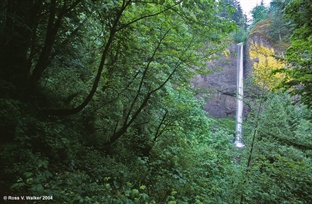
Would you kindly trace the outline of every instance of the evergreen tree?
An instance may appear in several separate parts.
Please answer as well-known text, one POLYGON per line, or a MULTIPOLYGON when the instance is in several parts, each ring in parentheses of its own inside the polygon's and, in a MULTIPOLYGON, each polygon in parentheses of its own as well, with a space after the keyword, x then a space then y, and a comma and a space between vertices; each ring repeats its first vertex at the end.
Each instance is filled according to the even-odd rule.
POLYGON ((264 19, 267 17, 267 9, 264 5, 263 1, 261 1, 261 4, 256 6, 256 8, 255 6, 251 12, 253 20, 253 24, 255 24, 264 19))
POLYGON ((246 167, 241 188, 244 189, 241 195, 241 203, 281 203, 285 202, 306 203, 311 199, 310 190, 311 192, 311 181, 308 177, 311 166, 311 144, 306 137, 298 139, 299 134, 305 134, 306 130, 302 129, 300 120, 302 119, 308 123, 309 117, 309 111, 305 106, 297 107, 291 104, 291 98, 284 94, 269 93, 266 98, 262 96, 256 103, 252 102, 254 106, 245 124, 246 154, 245 162, 246 167), (302 116, 298 122, 298 115, 302 116), (308 116, 302 118, 303 115, 308 116))
POLYGON ((281 41, 289 42, 290 35, 292 34, 293 26, 290 21, 285 19, 284 11, 285 5, 286 7, 286 2, 282 0, 275 0, 270 3, 269 12, 270 25, 268 34, 274 41, 278 41, 283 42, 281 41))
POLYGON ((286 18, 296 25, 296 26, 290 40, 292 44, 286 52, 285 60, 286 60, 288 66, 284 69, 280 69, 276 72, 281 72, 285 73, 287 77, 285 79, 278 87, 290 92, 294 95, 300 95, 302 102, 310 107, 312 106, 311 99, 312 92, 312 88, 311 77, 312 77, 311 70, 312 60, 311 62, 312 51, 311 47, 312 31, 311 18, 312 12, 311 7, 309 1, 297 0, 289 3, 285 8, 285 12, 286 18))

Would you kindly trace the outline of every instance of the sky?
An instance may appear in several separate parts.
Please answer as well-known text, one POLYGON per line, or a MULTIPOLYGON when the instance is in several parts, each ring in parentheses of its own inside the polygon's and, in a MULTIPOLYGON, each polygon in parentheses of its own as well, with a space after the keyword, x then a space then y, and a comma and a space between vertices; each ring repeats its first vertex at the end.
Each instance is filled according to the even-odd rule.
MULTIPOLYGON (((243 10, 243 12, 245 15, 246 13, 249 20, 251 17, 250 11, 255 7, 255 6, 260 5, 261 1, 262 0, 237 0, 239 1, 241 6, 243 10)), ((269 6, 269 3, 272 1, 270 0, 263 0, 265 6, 269 6)))

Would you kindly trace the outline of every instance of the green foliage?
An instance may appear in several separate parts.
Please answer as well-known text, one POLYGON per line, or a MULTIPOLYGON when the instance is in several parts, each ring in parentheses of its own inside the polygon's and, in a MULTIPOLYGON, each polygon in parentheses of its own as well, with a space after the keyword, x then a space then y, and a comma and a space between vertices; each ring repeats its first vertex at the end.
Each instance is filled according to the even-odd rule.
POLYGON ((267 19, 268 10, 264 5, 262 1, 261 4, 256 6, 256 8, 255 6, 251 12, 252 16, 252 22, 248 29, 251 31, 255 26, 255 25, 264 20, 267 19))
MULTIPOLYGON (((77 119, 73 121, 61 120, 52 122, 42 121, 29 117, 20 119, 14 144, 7 145, 1 155, 4 166, 5 175, 8 175, 7 183, 13 191, 27 192, 33 195, 48 195, 53 196, 53 202, 88 203, 136 203, 162 201, 171 202, 212 203, 216 201, 210 197, 218 195, 218 199, 222 199, 222 193, 227 182, 220 182, 219 179, 230 170, 227 166, 230 162, 230 154, 226 155, 221 152, 228 152, 232 149, 229 143, 231 136, 225 130, 214 127, 214 120, 207 118, 206 114, 192 93, 182 88, 172 89, 168 89, 168 102, 165 97, 163 103, 167 103, 168 115, 160 130, 162 134, 157 137, 149 157, 138 156, 136 150, 131 148, 134 141, 123 138, 119 141, 119 145, 112 150, 113 158, 94 148, 86 146, 85 139, 79 135, 84 131, 74 123, 82 124, 77 119), (22 161, 28 161, 25 165, 22 161)), ((153 130, 152 122, 145 133, 157 135, 153 130)), ((127 135, 135 134, 135 125, 127 135)), ((159 125, 160 120, 155 124, 159 125)))
POLYGON ((309 117, 302 116, 310 113, 305 106, 300 107, 292 105, 290 96, 279 94, 270 94, 265 98, 261 99, 255 103, 255 117, 248 118, 245 128, 246 155, 244 159, 247 164, 245 171, 244 182, 240 185, 245 190, 241 194, 242 201, 246 203, 251 203, 261 201, 261 203, 283 203, 287 202, 306 203, 311 199, 310 190, 311 192, 311 180, 308 175, 311 170, 311 156, 310 152, 312 148, 309 136, 298 139, 299 132, 306 134, 307 132, 301 128, 301 119, 308 123, 309 117), (298 122, 298 118, 301 118, 298 122))
POLYGON ((255 24, 261 21, 262 20, 266 19, 267 15, 267 9, 263 4, 263 2, 260 3, 262 4, 255 6, 257 7, 254 7, 252 11, 251 11, 253 19, 253 24, 255 24))
POLYGON ((224 128, 225 129, 229 131, 234 131, 235 129, 235 125, 236 121, 235 118, 216 118, 216 119, 215 123, 216 122, 215 126, 224 128))
POLYGON ((237 43, 243 42, 246 41, 247 37, 247 29, 246 31, 247 26, 246 21, 247 21, 247 17, 244 15, 239 1, 233 0, 225 0, 224 2, 229 5, 232 12, 231 13, 227 12, 223 12, 222 11, 221 16, 229 18, 234 21, 238 28, 238 29, 231 33, 231 38, 237 43))
POLYGON ((285 19, 285 15, 283 12, 286 5, 286 2, 285 2, 281 0, 273 0, 270 5, 268 17, 270 20, 270 24, 268 32, 268 36, 275 42, 289 42, 294 26, 290 21, 285 19))
POLYGON ((234 21, 235 21, 236 25, 240 27, 246 27, 246 16, 244 16, 241 6, 239 1, 235 0, 224 0, 224 4, 225 3, 231 6, 226 9, 228 9, 230 8, 232 12, 223 12, 221 15, 225 17, 228 16, 234 21))
POLYGON ((1 191, 11 195, 53 196, 54 203, 239 203, 241 193, 246 201, 269 200, 264 192, 266 185, 261 179, 283 193, 279 201, 288 196, 297 202, 309 199, 310 184, 309 180, 311 145, 308 141, 311 123, 307 109, 284 104, 273 98, 266 106, 260 125, 250 124, 265 130, 260 133, 262 140, 257 140, 256 156, 252 158, 252 165, 243 165, 249 154, 233 148, 233 121, 222 122, 208 117, 203 110, 203 102, 196 97, 188 82, 195 73, 206 74, 206 62, 215 58, 227 45, 225 40, 235 28, 235 24, 221 15, 226 9, 223 1, 132 1, 128 0, 112 1, 68 1, 22 1, 11 0, 1 4, 0 39, 0 94, 1 144, 1 191), (264 164, 276 177, 288 180, 282 185, 267 172, 259 174, 256 169, 264 164), (267 123, 274 111, 280 114, 273 123, 267 123), (275 162, 271 162, 269 152, 274 150, 275 162), (257 180, 257 188, 249 183, 257 180), (283 165, 285 169, 281 171, 277 168, 283 165), (280 146, 275 150, 273 144, 280 146), (293 190, 286 188, 287 183, 293 190), (283 113, 283 107, 288 107, 283 113))
MULTIPOLYGON (((11 194, 46 195, 53 196, 53 203, 113 203, 200 202, 206 199, 207 186, 217 169, 203 164, 205 152, 213 153, 214 149, 220 148, 228 139, 227 131, 217 130, 216 135, 224 135, 220 143, 212 145, 212 133, 208 131, 213 121, 207 117, 195 95, 189 87, 189 80, 195 73, 206 73, 206 62, 214 57, 226 47, 225 39, 235 28, 235 24, 217 14, 226 10, 222 1, 146 1, 134 2, 130 0, 110 1, 55 1, 25 1, 21 2, 12 0, 1 3, 0 39, 0 105, 1 133, 5 133, 1 147, 1 166, 4 170, 1 174, 1 191, 11 194), (210 138, 201 152, 197 152, 200 142, 210 138), (197 168, 203 168, 205 173, 196 177, 197 168), (201 156, 201 160, 196 160, 196 156, 201 156)), ((212 154, 211 161, 215 163, 229 157, 212 154)))
POLYGON ((233 40, 237 43, 244 42, 247 40, 248 34, 246 30, 247 29, 245 29, 242 27, 240 27, 237 32, 233 33, 232 34, 231 36, 233 40))
POLYGON ((311 21, 307 19, 311 19, 311 8, 310 4, 306 1, 297 0, 299 1, 293 1, 288 4, 285 9, 285 14, 286 18, 296 25, 296 29, 295 29, 291 38, 291 45, 286 52, 285 60, 288 66, 287 65, 284 69, 280 69, 275 72, 281 72, 285 73, 287 77, 285 79, 277 88, 281 88, 286 91, 288 91, 293 95, 300 95, 301 99, 299 100, 310 107, 312 106, 311 99, 312 90, 311 77, 311 53, 312 55, 311 42, 312 38, 311 21))

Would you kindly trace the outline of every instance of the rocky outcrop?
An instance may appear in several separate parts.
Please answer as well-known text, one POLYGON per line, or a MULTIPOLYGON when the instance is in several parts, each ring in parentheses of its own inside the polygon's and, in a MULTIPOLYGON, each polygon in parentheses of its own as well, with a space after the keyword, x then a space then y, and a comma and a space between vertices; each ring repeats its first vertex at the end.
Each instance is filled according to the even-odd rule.
POLYGON ((290 45, 284 42, 276 42, 272 41, 270 37, 267 34, 269 31, 270 22, 268 18, 256 24, 252 30, 251 30, 246 42, 245 57, 246 62, 245 60, 246 78, 248 75, 249 77, 252 72, 254 63, 258 63, 258 59, 257 58, 253 59, 251 59, 249 53, 250 53, 250 49, 252 45, 261 45, 267 48, 272 49, 273 49, 276 55, 280 55, 285 52, 286 48, 290 45))
POLYGON ((227 117, 235 117, 236 103, 235 96, 236 92, 236 88, 237 64, 237 45, 233 43, 222 55, 219 59, 208 63, 207 68, 213 71, 208 75, 197 75, 191 80, 191 84, 196 88, 199 88, 199 90, 207 90, 208 93, 198 92, 198 96, 203 97, 206 93, 208 96, 205 100, 205 104, 204 109, 211 115, 218 118, 227 117))
MULTIPOLYGON (((206 94, 203 93, 206 89, 208 97, 205 98, 205 104, 204 109, 212 116, 220 118, 227 117, 235 117, 236 111, 236 97, 237 71, 237 52, 238 46, 234 43, 229 46, 225 53, 222 54, 219 59, 208 63, 207 68, 213 71, 208 75, 197 75, 191 80, 191 84, 196 88, 204 91, 202 92, 198 91, 198 97, 202 97, 206 94)), ((259 63, 259 59, 256 58, 250 59, 250 49, 253 44, 260 45, 273 50, 278 55, 284 52, 287 44, 279 42, 273 42, 267 35, 268 32, 269 20, 264 20, 255 25, 251 31, 244 48, 244 71, 245 85, 248 84, 248 80, 253 70, 254 63, 259 63)), ((253 90, 248 90, 246 86, 244 88, 244 96, 247 97, 252 94, 257 94, 257 91, 253 90)), ((248 111, 248 107, 244 107, 244 111, 248 111)))

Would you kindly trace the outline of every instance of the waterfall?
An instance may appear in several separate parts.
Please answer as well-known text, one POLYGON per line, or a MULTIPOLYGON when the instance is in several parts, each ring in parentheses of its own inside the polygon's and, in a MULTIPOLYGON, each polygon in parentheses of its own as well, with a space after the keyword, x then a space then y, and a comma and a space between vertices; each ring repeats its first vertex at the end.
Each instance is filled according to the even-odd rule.
POLYGON ((235 138, 234 143, 237 148, 242 148, 245 146, 243 142, 241 141, 242 137, 242 133, 243 113, 243 44, 241 43, 238 44, 238 49, 237 68, 237 90, 236 109, 236 134, 235 138))

